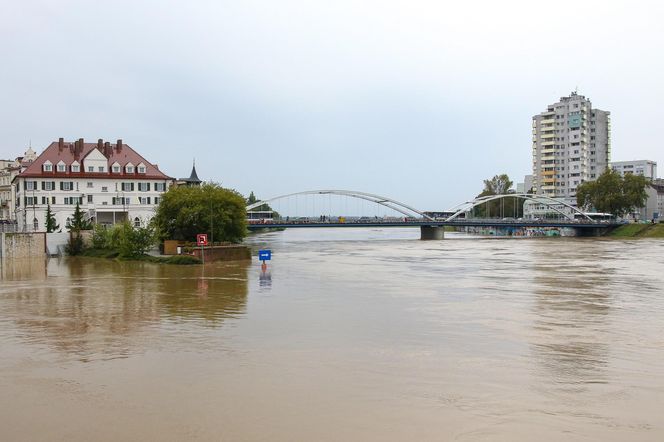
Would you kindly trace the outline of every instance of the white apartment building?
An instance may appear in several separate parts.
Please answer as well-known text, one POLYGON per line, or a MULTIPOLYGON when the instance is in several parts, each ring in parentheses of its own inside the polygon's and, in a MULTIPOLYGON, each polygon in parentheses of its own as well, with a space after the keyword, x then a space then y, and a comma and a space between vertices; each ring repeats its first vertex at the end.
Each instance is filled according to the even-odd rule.
POLYGON ((573 91, 568 97, 561 97, 560 101, 548 106, 546 111, 534 116, 532 120, 533 186, 535 193, 552 197, 563 198, 567 203, 576 205, 576 187, 583 182, 594 180, 607 169, 610 158, 610 113, 592 107, 591 101, 573 91))
POLYGON ((157 166, 149 162, 128 145, 119 140, 113 145, 100 139, 97 143, 85 143, 83 139, 67 143, 61 137, 58 142, 53 142, 22 172, 13 179, 16 206, 15 211, 19 229, 29 231, 45 231, 46 208, 49 204, 59 226, 64 231, 69 223, 78 202, 87 219, 100 224, 112 224, 129 219, 135 226, 147 223, 153 217, 161 196, 173 184, 173 179, 160 171, 157 166))
POLYGON ((655 161, 647 160, 635 160, 633 161, 629 161, 611 162, 611 168, 622 176, 626 174, 633 174, 643 176, 651 180, 657 179, 657 164, 655 161))

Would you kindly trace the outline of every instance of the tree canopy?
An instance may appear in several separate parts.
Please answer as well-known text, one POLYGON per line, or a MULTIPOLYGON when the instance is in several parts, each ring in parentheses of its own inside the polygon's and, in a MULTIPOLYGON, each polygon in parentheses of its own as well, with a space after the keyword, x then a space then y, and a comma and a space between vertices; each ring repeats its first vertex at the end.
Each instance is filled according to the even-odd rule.
MULTIPOLYGON (((474 208, 473 210, 472 217, 480 218, 511 217, 521 217, 523 214, 523 200, 515 197, 489 201, 474 208)), ((513 183, 507 174, 496 175, 492 178, 484 180, 484 189, 477 197, 482 197, 496 195, 505 195, 510 194, 513 183)))
POLYGON ((499 195, 508 194, 512 187, 513 183, 507 174, 502 174, 500 175, 496 175, 492 178, 484 181, 484 191, 478 196, 499 195))
POLYGON ((224 188, 214 183, 205 183, 200 186, 191 186, 171 187, 163 196, 157 209, 153 222, 161 239, 170 239, 194 241, 198 233, 209 233, 209 240, 239 242, 247 235, 245 201, 244 197, 234 190, 224 188))
POLYGON ((616 216, 623 216, 637 208, 644 207, 647 197, 646 188, 649 179, 639 175, 627 174, 623 177, 618 172, 608 169, 596 180, 584 182, 579 185, 576 191, 577 205, 585 210, 593 209, 602 213, 610 213, 616 216))
POLYGON ((84 230, 88 230, 92 228, 92 223, 88 220, 85 219, 84 214, 80 207, 79 203, 77 201, 75 208, 71 221, 68 227, 70 231, 77 232, 84 230))

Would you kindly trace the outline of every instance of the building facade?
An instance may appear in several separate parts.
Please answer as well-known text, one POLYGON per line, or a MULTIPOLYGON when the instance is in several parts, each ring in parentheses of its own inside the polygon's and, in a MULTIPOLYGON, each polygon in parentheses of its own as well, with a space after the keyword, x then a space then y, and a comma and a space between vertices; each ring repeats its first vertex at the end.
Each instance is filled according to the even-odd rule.
POLYGON ((14 160, 0 160, 0 222, 14 222, 16 213, 15 208, 15 194, 12 182, 15 177, 22 171, 26 169, 37 157, 32 148, 28 148, 22 157, 18 157, 14 160))
POLYGON ((576 205, 576 187, 584 181, 593 181, 607 169, 610 160, 611 142, 610 113, 592 107, 591 101, 573 91, 568 97, 561 97, 560 101, 548 106, 546 111, 534 116, 532 121, 533 188, 535 193, 563 199, 568 203, 576 205))
POLYGON ((650 180, 653 180, 657 178, 657 164, 655 161, 647 160, 637 160, 633 161, 611 162, 611 168, 622 176, 626 174, 633 174, 643 176, 650 180))
POLYGON ((135 225, 143 225, 152 218, 162 195, 173 184, 173 179, 160 171, 157 166, 149 162, 128 145, 119 140, 113 144, 100 140, 96 143, 85 143, 83 139, 67 143, 62 138, 52 143, 23 171, 12 180, 15 196, 15 212, 19 229, 26 231, 45 231, 46 207, 50 206, 57 222, 63 231, 69 223, 77 203, 85 214, 85 218, 96 223, 109 225, 128 220, 135 225))

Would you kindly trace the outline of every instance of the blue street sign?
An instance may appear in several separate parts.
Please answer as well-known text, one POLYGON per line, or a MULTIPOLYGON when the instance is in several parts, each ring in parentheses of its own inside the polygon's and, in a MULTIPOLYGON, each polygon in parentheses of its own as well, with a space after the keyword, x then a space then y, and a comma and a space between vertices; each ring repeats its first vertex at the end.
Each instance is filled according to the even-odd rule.
POLYGON ((258 254, 259 260, 264 261, 272 260, 271 259, 271 250, 259 250, 258 254))

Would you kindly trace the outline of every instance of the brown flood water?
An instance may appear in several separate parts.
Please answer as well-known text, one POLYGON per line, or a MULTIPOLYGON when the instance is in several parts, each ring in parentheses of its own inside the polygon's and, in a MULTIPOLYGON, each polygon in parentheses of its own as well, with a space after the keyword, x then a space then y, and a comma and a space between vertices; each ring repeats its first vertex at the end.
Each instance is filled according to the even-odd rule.
POLYGON ((273 259, 266 274, 253 262, 186 267, 96 260, 58 259, 1 263, 0 295, 0 440, 5 441, 364 440, 664 440, 664 240, 625 241, 597 239, 484 239, 450 235, 444 241, 421 242, 413 229, 293 230, 250 238, 253 246, 273 249, 273 259))

